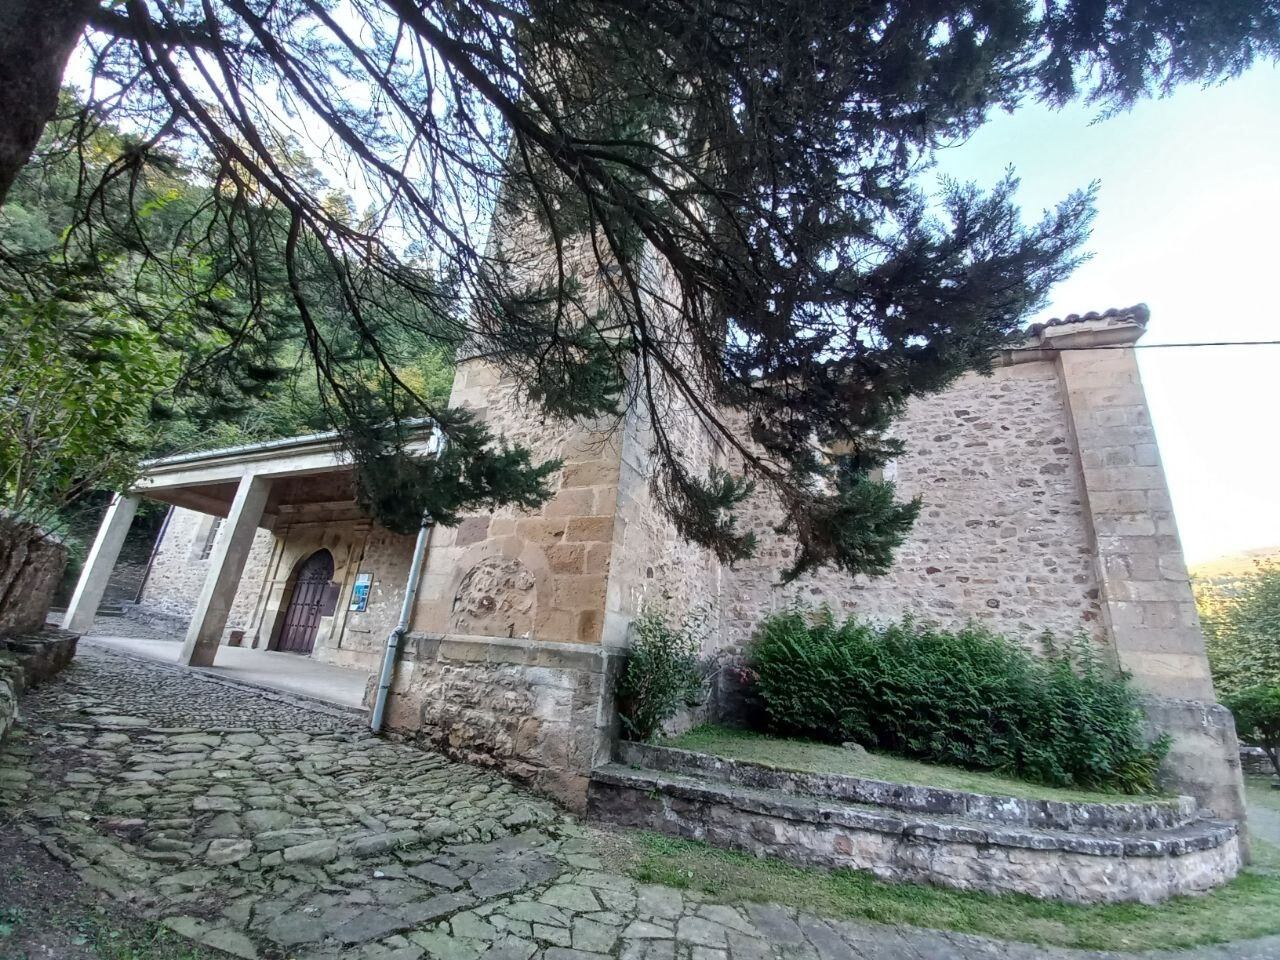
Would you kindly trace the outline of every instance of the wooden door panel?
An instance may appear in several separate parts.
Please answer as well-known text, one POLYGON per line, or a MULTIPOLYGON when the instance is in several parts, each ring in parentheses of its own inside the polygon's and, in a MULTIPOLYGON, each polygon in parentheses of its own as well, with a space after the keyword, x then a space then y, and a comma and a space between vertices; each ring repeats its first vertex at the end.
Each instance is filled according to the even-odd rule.
POLYGON ((312 650, 327 598, 332 591, 330 582, 333 572, 333 556, 326 550, 320 550, 308 557, 299 570, 285 615, 276 647, 278 651, 309 654, 312 650))

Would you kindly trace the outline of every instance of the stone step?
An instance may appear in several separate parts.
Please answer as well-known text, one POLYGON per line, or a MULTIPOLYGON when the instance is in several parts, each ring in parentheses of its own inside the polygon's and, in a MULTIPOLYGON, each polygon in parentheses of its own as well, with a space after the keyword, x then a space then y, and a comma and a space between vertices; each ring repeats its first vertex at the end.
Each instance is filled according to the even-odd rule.
POLYGON ((698 777, 741 786, 868 805, 909 813, 957 816, 986 823, 1073 831, 1138 832, 1189 824, 1201 816, 1195 799, 1185 796, 1126 802, 1058 801, 985 794, 878 780, 846 774, 799 771, 748 761, 648 744, 623 741, 618 748, 618 761, 634 767, 698 777))
POLYGON ((1078 902, 1156 902, 1169 896, 1210 889, 1234 877, 1240 866, 1237 824, 1202 818, 1180 825, 1108 834, 1099 830, 1040 828, 991 822, 957 815, 909 813, 884 807, 729 783, 705 777, 612 764, 593 770, 588 796, 588 814, 597 820, 661 832, 803 864, 868 870, 884 880, 938 883, 954 887, 1078 902))
MULTIPOLYGON (((120 618, 125 616, 124 606, 119 602, 104 602, 99 605, 94 616, 98 617, 120 618)), ((46 616, 46 622, 60 624, 66 613, 66 607, 51 606, 46 616)))

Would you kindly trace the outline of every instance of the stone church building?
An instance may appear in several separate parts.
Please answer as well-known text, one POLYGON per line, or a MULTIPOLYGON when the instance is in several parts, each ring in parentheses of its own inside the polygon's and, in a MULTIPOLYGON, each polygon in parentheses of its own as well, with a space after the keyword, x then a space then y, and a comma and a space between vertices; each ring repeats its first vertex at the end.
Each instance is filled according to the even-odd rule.
MULTIPOLYGON (((407 585, 416 540, 380 529, 353 502, 350 471, 327 434, 154 460, 136 489, 115 502, 101 528, 66 619, 72 630, 89 625, 139 496, 173 504, 154 554, 138 609, 186 623, 185 662, 212 665, 220 643, 287 653, 377 674, 408 587, 414 592, 386 712, 387 725, 437 745, 456 757, 492 765, 580 809, 591 769, 608 760, 617 734, 611 687, 632 619, 649 603, 677 617, 696 607, 706 620, 705 652, 742 647, 762 616, 797 599, 881 619, 913 613, 951 625, 975 619, 1030 643, 1043 631, 1090 637, 1146 693, 1151 727, 1173 735, 1166 782, 1229 819, 1244 817, 1231 716, 1217 705, 1165 479, 1132 346, 1146 331, 1146 307, 1059 319, 1031 329, 1022 345, 1004 352, 991 376, 967 375, 945 393, 916 400, 895 428, 907 451, 892 468, 902 497, 922 496, 921 516, 887 576, 856 579, 827 570, 782 588, 776 582, 793 549, 767 496, 759 494, 742 515, 761 543, 755 559, 731 567, 681 540, 650 500, 647 425, 635 412, 617 425, 547 423, 531 415, 513 385, 479 360, 459 366, 451 401, 477 411, 497 433, 563 462, 552 498, 537 512, 501 510, 431 531, 419 577, 407 585)), ((733 466, 732 459, 691 417, 680 438, 700 463, 733 466)), ((433 438, 423 435, 422 455, 431 455, 433 438)))

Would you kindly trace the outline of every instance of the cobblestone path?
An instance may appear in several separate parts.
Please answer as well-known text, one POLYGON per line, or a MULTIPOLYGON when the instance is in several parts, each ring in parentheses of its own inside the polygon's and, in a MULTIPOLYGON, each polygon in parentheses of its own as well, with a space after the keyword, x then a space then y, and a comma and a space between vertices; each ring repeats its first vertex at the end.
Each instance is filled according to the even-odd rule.
MULTIPOLYGON (((696 894, 638 884, 603 867, 604 835, 492 774, 404 744, 370 737, 354 718, 216 682, 169 665, 131 660, 83 644, 75 665, 22 701, 27 734, 6 744, 0 756, 0 801, 51 854, 71 864, 84 881, 200 943, 244 958, 350 958, 354 960, 803 960, 954 960, 1098 957, 1102 955, 999 943, 960 935, 812 918, 780 907, 717 905, 696 894)), ((1195 953, 1204 958, 1280 957, 1279 939, 1195 953)))

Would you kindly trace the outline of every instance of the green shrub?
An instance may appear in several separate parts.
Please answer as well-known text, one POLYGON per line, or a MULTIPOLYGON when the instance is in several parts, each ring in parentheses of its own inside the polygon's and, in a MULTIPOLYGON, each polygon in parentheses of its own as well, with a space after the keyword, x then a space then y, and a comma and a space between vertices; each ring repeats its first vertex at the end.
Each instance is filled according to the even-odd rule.
POLYGON ((953 632, 910 618, 880 626, 853 618, 839 625, 826 609, 812 617, 797 609, 764 619, 748 655, 770 732, 831 742, 856 741, 867 747, 938 763, 997 771, 1044 784, 1138 793, 1151 791, 1168 741, 1147 742, 1143 735, 1142 711, 1126 678, 1106 671, 1083 639, 1060 651, 1046 633, 1046 657, 1036 657, 1018 645, 974 623, 953 632))
POLYGON ((1280 562, 1257 562, 1251 571, 1209 580, 1197 579, 1194 583, 1197 607, 1205 633, 1206 647, 1216 690, 1225 700, 1246 688, 1258 686, 1280 686, 1280 643, 1276 640, 1280 632, 1280 562))
POLYGON ((696 698, 704 685, 704 675, 699 659, 700 641, 696 631, 697 618, 688 619, 678 628, 671 627, 661 613, 647 609, 633 622, 634 631, 626 663, 615 690, 625 735, 634 740, 649 740, 659 733, 663 724, 674 716, 681 706, 696 698))
POLYGON ((1277 775, 1280 776, 1280 686, 1263 684, 1248 687, 1226 698, 1226 704, 1234 714, 1239 736, 1246 741, 1262 748, 1267 754, 1277 775))

